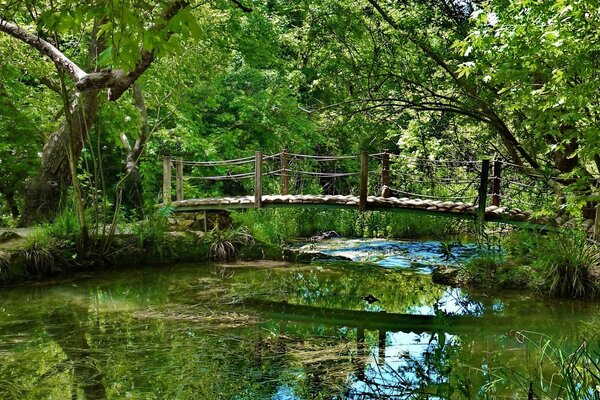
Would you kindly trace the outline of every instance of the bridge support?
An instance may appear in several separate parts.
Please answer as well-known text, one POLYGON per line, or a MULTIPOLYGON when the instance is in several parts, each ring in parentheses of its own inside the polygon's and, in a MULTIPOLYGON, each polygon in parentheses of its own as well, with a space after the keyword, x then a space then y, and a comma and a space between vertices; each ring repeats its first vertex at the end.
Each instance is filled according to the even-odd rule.
POLYGON ((167 205, 171 203, 171 189, 172 181, 171 183, 172 178, 171 173, 171 156, 165 156, 163 160, 163 205, 167 205))
POLYGON ((256 151, 255 156, 255 168, 254 191, 254 198, 255 196, 254 205, 255 208, 262 208, 262 178, 263 174, 262 153, 261 151, 256 151))
POLYGON ((368 152, 362 150, 360 160, 361 160, 360 179, 359 205, 359 212, 365 212, 367 207, 368 185, 368 159, 369 157, 368 152))
POLYGON ((490 160, 488 159, 483 159, 481 163, 481 173, 479 190, 478 197, 478 209, 476 217, 476 222, 478 230, 481 231, 485 220, 485 212, 486 208, 489 176, 490 160))
POLYGON ((494 160, 493 164, 492 177, 492 205, 500 208, 501 194, 500 196, 501 190, 501 180, 502 164, 499 160, 494 160))
POLYGON ((183 177, 183 158, 181 157, 177 157, 176 164, 176 197, 177 201, 181 201, 184 200, 183 177))
POLYGON ((286 149, 281 150, 281 195, 289 195, 289 186, 288 163, 288 154, 286 149))
MULTIPOLYGON (((389 189, 390 183, 390 171, 389 169, 390 155, 387 149, 382 153, 382 163, 381 182, 382 188, 387 186, 389 189)), ((382 197, 390 197, 390 190, 386 190, 382 192, 382 197)))

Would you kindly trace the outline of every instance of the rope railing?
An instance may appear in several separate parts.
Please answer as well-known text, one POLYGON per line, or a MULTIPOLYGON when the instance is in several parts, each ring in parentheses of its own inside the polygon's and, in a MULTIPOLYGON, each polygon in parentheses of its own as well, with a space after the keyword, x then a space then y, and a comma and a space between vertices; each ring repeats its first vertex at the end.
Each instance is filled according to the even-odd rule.
POLYGON ((260 206, 263 194, 275 192, 284 195, 292 193, 303 194, 307 191, 328 194, 358 194, 360 198, 360 209, 365 211, 368 193, 383 197, 406 197, 459 202, 466 201, 478 204, 477 217, 482 219, 488 205, 511 207, 538 207, 550 198, 548 180, 554 178, 535 173, 519 165, 499 160, 443 160, 394 154, 387 151, 375 153, 363 152, 359 155, 311 155, 283 151, 272 154, 257 153, 253 156, 224 160, 192 161, 181 158, 165 157, 163 165, 163 202, 168 203, 172 201, 171 168, 176 168, 176 200, 184 200, 184 189, 196 196, 216 190, 226 193, 247 193, 254 185, 255 206, 260 206), (192 182, 207 182, 199 187, 191 186, 192 182), (218 185, 209 191, 208 182, 218 185))

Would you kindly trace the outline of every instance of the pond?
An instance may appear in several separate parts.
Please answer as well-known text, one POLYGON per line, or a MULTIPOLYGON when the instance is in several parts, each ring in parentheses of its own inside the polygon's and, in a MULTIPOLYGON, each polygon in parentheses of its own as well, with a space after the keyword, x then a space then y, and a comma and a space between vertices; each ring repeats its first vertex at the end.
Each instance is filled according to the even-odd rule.
POLYGON ((532 377, 537 395, 556 392, 555 367, 549 359, 540 364, 541 348, 549 339, 568 350, 577 348, 591 333, 600 311, 598 302, 549 301, 531 294, 485 291, 467 291, 433 283, 430 274, 433 265, 461 263, 476 253, 473 245, 456 246, 449 255, 439 243, 337 239, 303 247, 354 260, 346 262, 317 261, 311 264, 286 264, 278 262, 246 262, 230 264, 185 264, 116 270, 2 289, 0 307, 0 398, 5 399, 301 399, 526 398, 532 377))

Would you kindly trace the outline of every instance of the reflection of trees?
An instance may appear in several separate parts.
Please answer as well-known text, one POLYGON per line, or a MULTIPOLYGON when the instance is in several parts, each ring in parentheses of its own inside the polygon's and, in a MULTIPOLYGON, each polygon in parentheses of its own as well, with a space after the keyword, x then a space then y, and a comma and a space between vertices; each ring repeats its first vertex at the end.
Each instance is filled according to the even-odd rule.
POLYGON ((94 356, 86 337, 89 319, 87 306, 74 302, 70 302, 62 307, 56 309, 46 317, 46 330, 53 340, 57 342, 67 358, 69 363, 73 365, 74 387, 72 397, 76 399, 77 387, 82 387, 85 399, 89 400, 106 399, 106 391, 103 384, 103 374, 98 367, 98 360, 94 356))
MULTIPOLYGON (((369 307, 361 298, 371 293, 380 300, 371 307, 378 309, 383 309, 389 312, 407 312, 412 308, 423 306, 432 306, 444 293, 445 287, 433 283, 429 276, 417 274, 413 275, 365 265, 336 265, 336 269, 312 267, 289 271, 282 269, 253 272, 263 277, 252 276, 252 282, 262 282, 260 294, 256 292, 256 287, 238 287, 239 294, 245 297, 253 297, 263 293, 272 299, 275 294, 278 299, 285 300, 291 303, 341 309, 356 310, 362 310, 369 307)), ((248 279, 248 272, 242 276, 236 276, 237 280, 248 279)))
MULTIPOLYGON (((516 375, 529 376, 536 369, 529 367, 538 355, 519 342, 513 330, 532 329, 578 343, 576 319, 589 319, 598 313, 599 305, 574 302, 551 303, 523 295, 502 295, 501 300, 489 293, 475 293, 452 300, 467 310, 475 302, 479 305, 473 314, 481 316, 457 325, 454 339, 443 342, 437 332, 431 342, 424 333, 426 349, 417 355, 401 355, 401 364, 372 361, 374 356, 392 345, 381 341, 382 331, 368 325, 363 335, 349 322, 346 327, 328 325, 326 320, 312 323, 270 321, 259 326, 242 324, 243 311, 238 302, 224 307, 224 299, 252 298, 287 299, 292 306, 332 308, 336 318, 341 315, 340 309, 373 311, 360 297, 371 293, 381 300, 373 306, 381 306, 390 318, 391 313, 405 313, 415 307, 435 304, 446 288, 431 283, 429 276, 412 275, 365 266, 347 264, 323 269, 312 266, 260 269, 236 269, 233 277, 221 278, 211 273, 211 268, 143 274, 137 271, 114 280, 80 282, 78 288, 61 286, 53 290, 40 290, 25 301, 22 296, 8 293, 2 306, 7 311, 0 314, 0 337, 21 337, 17 345, 3 344, 0 354, 0 397, 20 399, 68 398, 74 381, 80 397, 95 398, 155 397, 186 399, 255 399, 270 398, 283 386, 290 387, 299 398, 341 398, 345 392, 350 399, 383 397, 393 389, 419 399, 429 393, 458 398, 481 398, 480 388, 495 385, 496 394, 524 395, 516 375), (238 322, 234 327, 220 322, 219 314, 238 322), (17 323, 21 316, 27 316, 28 321, 17 323)), ((452 330, 443 323, 445 316, 440 315, 434 326, 423 330, 452 330)), ((382 313, 368 312, 379 324, 385 319, 382 313)))

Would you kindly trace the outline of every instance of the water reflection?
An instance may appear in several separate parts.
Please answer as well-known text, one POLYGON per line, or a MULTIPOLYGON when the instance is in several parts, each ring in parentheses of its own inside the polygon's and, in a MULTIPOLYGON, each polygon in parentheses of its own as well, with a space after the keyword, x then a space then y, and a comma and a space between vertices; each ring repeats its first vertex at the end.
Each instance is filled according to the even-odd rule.
MULTIPOLYGON (((539 369, 539 356, 519 332, 540 332, 574 347, 580 343, 582 327, 600 314, 599 304, 568 301, 550 303, 529 295, 467 292, 434 284, 428 276, 411 270, 382 268, 372 264, 344 262, 278 266, 272 264, 249 266, 180 265, 169 268, 115 271, 89 279, 58 283, 34 289, 23 287, 4 291, 0 314, 0 399, 73 398, 86 399, 157 398, 182 399, 288 399, 463 398, 524 397, 529 386, 522 377, 555 374, 555 368, 539 369), (371 294, 377 302, 364 300, 371 294)), ((375 257, 381 242, 369 245, 369 257, 375 257)), ((406 249, 406 243, 400 243, 391 251, 397 258, 399 249, 406 249)))

